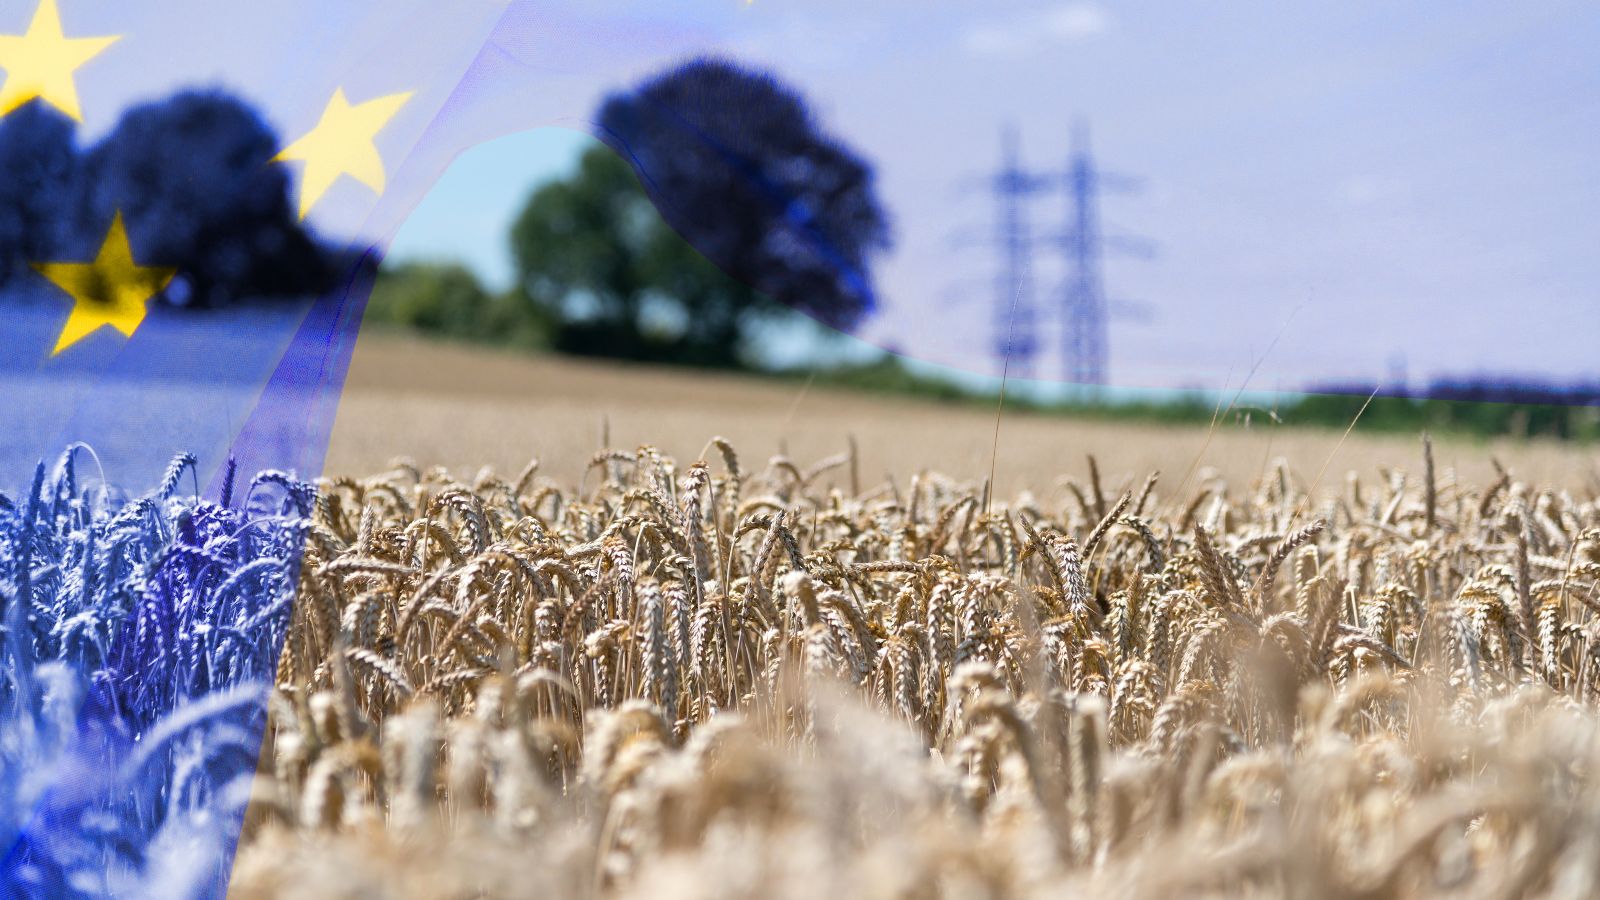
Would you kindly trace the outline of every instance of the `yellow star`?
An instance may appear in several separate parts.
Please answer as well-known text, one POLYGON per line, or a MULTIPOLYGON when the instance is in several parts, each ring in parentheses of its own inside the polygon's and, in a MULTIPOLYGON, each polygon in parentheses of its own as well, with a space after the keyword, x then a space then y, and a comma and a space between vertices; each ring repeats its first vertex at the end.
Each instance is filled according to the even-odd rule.
POLYGON ((51 354, 56 355, 103 325, 110 325, 130 338, 145 318, 147 300, 165 288, 176 272, 171 268, 138 266, 133 259, 120 211, 116 216, 95 260, 89 263, 34 263, 32 267, 73 298, 74 306, 51 354))
POLYGON ((56 0, 41 0, 25 35, 0 35, 0 67, 6 70, 5 80, 0 86, 0 119, 32 99, 41 98, 74 120, 81 121, 81 112, 73 75, 76 70, 121 37, 66 38, 63 33, 56 0))
POLYGON ((302 219, 341 175, 349 175, 381 195, 385 186, 385 172, 382 159, 374 143, 377 134, 412 96, 413 92, 396 93, 351 106, 341 88, 335 92, 314 129, 282 150, 273 161, 301 161, 305 163, 302 179, 299 212, 302 219))

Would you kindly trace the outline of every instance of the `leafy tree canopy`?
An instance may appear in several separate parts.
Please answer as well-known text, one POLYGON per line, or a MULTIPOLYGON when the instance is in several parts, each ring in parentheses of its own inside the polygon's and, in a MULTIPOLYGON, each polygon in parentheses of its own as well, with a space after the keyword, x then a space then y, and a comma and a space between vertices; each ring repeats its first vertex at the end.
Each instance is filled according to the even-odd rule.
POLYGON ((72 122, 36 100, 0 121, 0 264, 0 283, 26 274, 30 262, 93 257, 117 212, 123 215, 135 253, 147 264, 177 267, 179 274, 162 298, 175 304, 222 305, 238 299, 275 295, 299 295, 324 289, 335 269, 332 258, 302 226, 291 203, 288 170, 270 162, 281 142, 254 110, 242 100, 220 91, 187 91, 127 110, 109 135, 85 152, 77 150, 72 122))
POLYGON ((0 181, 0 284, 27 268, 28 262, 52 259, 59 253, 68 231, 70 215, 79 183, 79 162, 74 146, 74 128, 71 120, 41 102, 28 103, 0 121, 0 181))
POLYGON ((79 231, 92 235, 121 210, 136 248, 151 260, 178 267, 190 284, 189 296, 170 299, 220 305, 244 294, 285 294, 309 292, 320 287, 329 274, 321 253, 300 225, 290 198, 288 170, 271 162, 280 142, 253 109, 238 99, 218 91, 189 91, 128 110, 110 135, 86 155, 79 231))
POLYGON ((790 309, 803 311, 836 328, 850 329, 872 310, 869 258, 888 243, 888 224, 874 194, 871 169, 853 153, 817 129, 801 97, 769 76, 717 60, 696 60, 646 82, 636 90, 607 98, 599 113, 601 131, 616 152, 598 148, 585 154, 573 178, 536 189, 513 226, 512 247, 521 295, 556 321, 556 347, 574 352, 723 366, 739 364, 752 328, 790 309))
POLYGON ((466 267, 453 263, 409 262, 384 266, 379 273, 372 292, 365 321, 396 326, 454 338, 534 348, 547 344, 547 326, 542 317, 514 297, 493 296, 466 267))

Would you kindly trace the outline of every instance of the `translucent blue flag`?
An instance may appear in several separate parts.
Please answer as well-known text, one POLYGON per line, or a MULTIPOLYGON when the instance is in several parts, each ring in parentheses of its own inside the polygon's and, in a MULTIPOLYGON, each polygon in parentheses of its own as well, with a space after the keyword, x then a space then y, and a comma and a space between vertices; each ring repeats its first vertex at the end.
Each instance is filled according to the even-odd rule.
MULTIPOLYGON (((1513 316, 1483 296, 1462 315, 1435 314, 1449 291, 1417 288, 1397 298, 1369 285, 1357 299, 1309 303, 1318 278, 1274 269, 1217 274, 1214 297, 1265 284, 1254 305, 1168 300, 1158 336, 1106 355, 1112 306, 1089 256, 1116 242, 1084 198, 1130 183, 1098 169, 1085 142, 1069 150, 1059 85, 1039 63, 1039 52, 1086 47, 1117 30, 1093 4, 1008 19, 968 4, 817 2, 802 9, 763 1, 544 3, 507 0, 225 3, 208 0, 10 0, 0 8, 0 786, 0 892, 8 896, 222 895, 262 739, 266 700, 294 603, 299 563, 335 411, 378 260, 409 212, 463 149, 512 132, 555 125, 597 135, 633 168, 663 216, 695 249, 741 282, 823 322, 925 361, 997 375, 1017 348, 1047 344, 1015 337, 1021 266, 965 320, 937 300, 949 285, 947 195, 958 180, 1000 165, 998 184, 1051 190, 1075 215, 1039 231, 1066 268, 1031 273, 1051 280, 1058 355, 1072 378, 1171 388, 1200 381, 1217 388, 1284 340, 1260 387, 1382 369, 1352 336, 1402 345, 1418 329, 1450 332, 1494 362, 1586 366, 1597 330, 1589 318, 1549 330, 1550 315, 1513 316), (1016 159, 980 151, 1002 132, 996 117, 1049 118, 1062 146, 1033 179, 1016 159), (815 122, 785 83, 751 75, 740 59, 775 67, 829 98, 829 122, 815 122), (855 199, 879 183, 898 217, 855 199), (852 128, 863 156, 829 136, 841 121, 852 128)), ((1172 87, 1163 118, 1144 134, 1177 159, 1230 156, 1237 180, 1190 204, 1207 212, 1175 236, 1201 245, 1230 220, 1258 239, 1276 220, 1224 202, 1255 189, 1242 176, 1271 168, 1269 148, 1307 118, 1293 97, 1260 101, 1274 126, 1222 152, 1179 88, 1189 73, 1163 70, 1172 87)), ((1570 267, 1531 303, 1557 303, 1593 281, 1570 267)), ((1179 297, 1190 276, 1176 269, 1149 283, 1179 297)), ((1375 188, 1353 175, 1341 202, 1368 203, 1375 188)), ((1455 275, 1468 288, 1528 260, 1455 275)), ((1347 243, 1373 248, 1347 235, 1323 235, 1329 257, 1347 243)), ((1570 41, 1588 53, 1593 29, 1571 29, 1570 41)))
POLYGON ((412 155, 440 138, 431 130, 504 9, 502 4, 242 5, 184 2, 145 7, 43 0, 0 8, 0 329, 0 603, 4 633, 0 689, 0 892, 7 896, 221 896, 262 741, 266 698, 292 611, 300 552, 341 384, 383 240, 425 185, 412 155))

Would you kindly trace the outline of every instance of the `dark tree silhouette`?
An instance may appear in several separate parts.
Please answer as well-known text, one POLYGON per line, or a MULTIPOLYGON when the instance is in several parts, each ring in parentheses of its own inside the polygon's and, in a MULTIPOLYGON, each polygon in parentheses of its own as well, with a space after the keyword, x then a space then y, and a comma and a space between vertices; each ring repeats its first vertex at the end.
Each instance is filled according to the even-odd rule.
POLYGON ((868 264, 873 253, 888 244, 888 224, 873 194, 871 168, 816 128, 800 96, 769 77, 725 62, 703 59, 678 68, 605 101, 599 115, 602 135, 612 148, 587 152, 572 179, 543 186, 532 195, 513 228, 512 243, 522 295, 552 320, 556 347, 572 352, 723 366, 738 364, 752 328, 793 308, 843 330, 855 326, 873 307, 868 264))
POLYGON ((74 146, 74 127, 72 121, 40 101, 28 103, 0 121, 0 285, 26 270, 29 262, 46 261, 58 256, 68 231, 78 178, 78 159, 74 146))
POLYGON ((133 247, 143 260, 179 268, 179 287, 166 292, 171 302, 221 305, 242 297, 305 293, 323 288, 330 273, 328 260, 299 222, 289 196, 288 170, 270 162, 280 143, 256 112, 239 99, 218 91, 188 91, 128 110, 110 135, 86 154, 74 240, 85 243, 78 252, 92 252, 117 210, 123 214, 133 247))
POLYGON ((782 302, 838 328, 851 328, 874 307, 868 267, 870 255, 889 244, 887 219, 874 194, 872 169, 857 155, 819 129, 801 95, 769 75, 722 59, 697 59, 647 81, 636 90, 608 97, 598 114, 602 135, 632 163, 668 223, 725 272, 782 302))

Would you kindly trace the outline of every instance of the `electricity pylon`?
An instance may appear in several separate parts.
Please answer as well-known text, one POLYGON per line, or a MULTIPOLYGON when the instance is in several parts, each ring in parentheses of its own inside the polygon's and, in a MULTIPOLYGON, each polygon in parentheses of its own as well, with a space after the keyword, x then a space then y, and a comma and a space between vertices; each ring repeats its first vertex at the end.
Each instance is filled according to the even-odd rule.
POLYGON ((1137 186, 1137 180, 1099 170, 1090 155, 1086 128, 1080 123, 1074 128, 1072 152, 1066 174, 1027 170, 1022 163, 1018 130, 1013 124, 1002 131, 1002 157, 999 169, 981 180, 997 205, 994 232, 985 234, 980 242, 1000 249, 992 317, 992 348, 1003 369, 1031 376, 1042 348, 1040 325, 1042 313, 1035 291, 1033 260, 1035 244, 1055 245, 1065 256, 1060 308, 1066 380, 1087 385, 1105 384, 1108 355, 1107 320, 1112 311, 1126 312, 1126 304, 1109 304, 1104 291, 1101 259, 1108 250, 1150 255, 1149 243, 1133 238, 1102 234, 1098 208, 1101 190, 1124 190, 1137 186), (1036 235, 1030 222, 1031 202, 1036 196, 1064 191, 1068 199, 1066 228, 1058 234, 1036 235))
POLYGON ((1068 381, 1091 386, 1105 385, 1109 360, 1108 308, 1102 271, 1102 258, 1107 249, 1149 254, 1148 244, 1137 239, 1115 236, 1108 238, 1102 232, 1098 207, 1102 190, 1132 190, 1140 184, 1136 179, 1102 171, 1096 165, 1090 152, 1087 126, 1080 120, 1073 128, 1072 149, 1064 185, 1068 198, 1066 228, 1059 238, 1066 265, 1061 302, 1064 376, 1068 381))
POLYGON ((1040 348, 1038 329, 1039 312, 1034 291, 1032 266, 1033 240, 1026 201, 1032 196, 1052 189, 1050 177, 1029 172, 1022 167, 1018 130, 1013 124, 1002 132, 1002 165, 992 178, 990 187, 997 204, 997 242, 1001 250, 1001 267, 996 280, 996 299, 993 318, 995 354, 1003 366, 1024 375, 1032 373, 1040 348))

